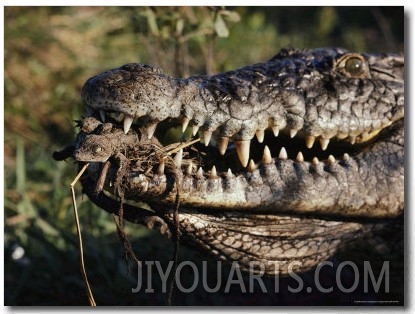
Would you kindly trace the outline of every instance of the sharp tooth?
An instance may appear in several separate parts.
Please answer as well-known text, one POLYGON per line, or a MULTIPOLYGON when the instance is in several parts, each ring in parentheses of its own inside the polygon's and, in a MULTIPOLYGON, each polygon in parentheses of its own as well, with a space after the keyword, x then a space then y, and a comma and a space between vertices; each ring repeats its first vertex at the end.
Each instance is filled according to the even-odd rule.
POLYGON ((297 133, 298 130, 294 129, 291 129, 290 132, 290 137, 293 138, 294 138, 297 133))
POLYGON ((186 174, 190 176, 192 174, 193 168, 193 164, 191 160, 187 166, 186 170, 186 174))
POLYGON ((286 160, 288 157, 286 150, 284 147, 282 147, 279 154, 279 159, 284 160, 286 160))
POLYGON ((319 139, 322 150, 325 151, 327 148, 330 141, 330 140, 325 138, 321 138, 319 139))
POLYGON ((198 172, 197 170, 196 176, 199 178, 203 178, 203 171, 202 167, 199 167, 198 172))
POLYGON ((246 167, 248 163, 249 159, 250 141, 251 140, 244 140, 240 141, 236 141, 234 142, 238 157, 243 167, 246 167))
POLYGON ((356 140, 356 136, 349 136, 349 140, 351 144, 355 144, 356 140))
POLYGON ((105 111, 103 110, 99 110, 99 112, 102 122, 105 122, 106 120, 105 111))
POLYGON ((212 136, 212 132, 210 131, 204 131, 204 142, 206 147, 208 146, 212 136))
POLYGON ((259 143, 262 143, 264 139, 264 130, 257 130, 256 132, 256 136, 258 140, 259 143))
POLYGON ((156 130, 157 124, 158 123, 155 123, 151 125, 146 128, 147 134, 148 139, 151 139, 153 136, 156 130))
POLYGON ((248 165, 248 171, 253 172, 255 171, 257 167, 256 168, 255 162, 251 159, 248 165))
POLYGON ((132 124, 134 119, 133 118, 133 117, 126 115, 124 119, 124 125, 123 123, 124 129, 124 133, 127 134, 132 124))
POLYGON ((312 164, 314 165, 318 165, 319 163, 319 161, 317 157, 314 157, 312 160, 312 164))
POLYGON ((305 140, 306 142, 306 147, 310 149, 311 149, 314 144, 315 140, 315 137, 313 136, 306 136, 305 140))
POLYGON ((233 176, 233 174, 230 168, 228 168, 227 175, 226 175, 228 179, 232 178, 233 176))
POLYGON ((214 165, 211 170, 210 177, 210 179, 215 179, 217 177, 217 173, 216 168, 214 165))
POLYGON ((190 161, 186 171, 187 174, 190 175, 192 174, 193 167, 193 163, 190 161))
POLYGON ((183 149, 180 149, 175 156, 174 159, 173 158, 175 165, 176 163, 177 168, 180 168, 182 163, 183 151, 183 149))
POLYGON ((351 159, 350 158, 349 154, 345 153, 343 156, 343 160, 347 162, 351 159))
POLYGON ((296 159, 296 161, 300 163, 304 162, 304 157, 301 151, 299 152, 298 153, 296 159))
POLYGON ((182 120, 182 133, 184 133, 185 132, 190 121, 190 119, 186 117, 185 116, 182 120))
POLYGON ((333 155, 329 155, 328 160, 329 164, 331 164, 331 165, 335 163, 335 161, 336 161, 334 156, 333 155))
POLYGON ((272 126, 272 130, 275 137, 278 137, 279 133, 279 129, 280 130, 278 126, 274 126, 273 128, 272 126))
POLYGON ((192 132, 193 136, 194 136, 198 133, 199 127, 200 126, 194 125, 193 124, 192 132))
POLYGON ((157 170, 157 174, 162 175, 163 175, 165 170, 165 166, 164 159, 162 159, 161 163, 160 163, 158 168, 157 170))
POLYGON ((272 162, 272 157, 269 149, 268 146, 265 146, 264 148, 262 160, 262 163, 267 164, 273 163, 272 162))
POLYGON ((227 149, 229 141, 229 138, 227 137, 219 137, 218 142, 218 149, 221 155, 224 155, 227 149))

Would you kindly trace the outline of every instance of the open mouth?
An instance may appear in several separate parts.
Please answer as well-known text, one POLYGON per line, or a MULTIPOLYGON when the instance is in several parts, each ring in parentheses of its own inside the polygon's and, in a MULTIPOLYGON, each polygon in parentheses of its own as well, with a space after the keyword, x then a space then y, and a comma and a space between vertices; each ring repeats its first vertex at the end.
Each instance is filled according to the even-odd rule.
POLYGON ((287 127, 280 130, 270 127, 262 131, 258 131, 252 140, 240 141, 220 136, 219 129, 213 132, 202 131, 197 127, 192 126, 184 118, 167 119, 158 123, 151 124, 146 117, 135 119, 126 118, 124 114, 111 111, 105 112, 101 110, 98 115, 101 121, 112 123, 124 129, 125 134, 132 129, 151 138, 155 138, 165 147, 174 143, 182 143, 183 153, 182 165, 186 165, 189 174, 201 168, 205 171, 211 171, 214 167, 217 172, 226 172, 241 173, 254 170, 262 163, 271 163, 273 159, 290 160, 300 163, 318 164, 322 162, 328 164, 343 160, 347 160, 365 149, 377 136, 372 135, 366 142, 361 139, 359 143, 354 143, 336 138, 330 140, 308 136, 301 130, 295 133, 287 127))
MULTIPOLYGON (((157 123, 153 131, 149 135, 149 120, 144 116, 134 120, 126 130, 122 114, 111 112, 103 115, 97 111, 80 122, 81 131, 78 135, 73 156, 77 161, 94 163, 87 171, 98 191, 105 191, 113 195, 124 195, 126 200, 144 202, 162 206, 175 203, 178 197, 182 207, 203 210, 239 210, 248 209, 269 214, 287 212, 298 214, 328 214, 354 217, 372 214, 367 209, 384 198, 383 187, 397 191, 386 196, 388 202, 392 194, 397 203, 392 205, 395 210, 400 206, 402 169, 403 158, 401 142, 403 134, 403 120, 398 120, 367 141, 351 144, 346 140, 332 139, 327 147, 321 147, 317 141, 309 148, 305 134, 300 129, 295 136, 286 128, 282 128, 277 137, 271 128, 264 129, 263 137, 254 136, 248 143, 248 151, 241 150, 240 141, 230 138, 224 150, 220 138, 220 128, 207 137, 201 128, 193 135, 193 129, 188 125, 183 132, 183 117, 167 119, 157 123), (385 147, 392 158, 385 158, 385 147), (386 173, 381 169, 390 169, 386 173)), ((375 209, 390 216, 390 202, 386 206, 380 205, 375 209)))

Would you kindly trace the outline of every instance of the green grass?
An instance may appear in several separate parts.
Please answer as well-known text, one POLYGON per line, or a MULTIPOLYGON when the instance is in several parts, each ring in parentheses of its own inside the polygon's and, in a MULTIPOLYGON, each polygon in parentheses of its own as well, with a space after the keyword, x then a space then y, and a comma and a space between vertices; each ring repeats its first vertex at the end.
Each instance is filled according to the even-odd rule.
MULTIPOLYGON (((87 305, 87 300, 80 271, 75 227, 69 185, 77 173, 77 167, 72 161, 56 162, 51 158, 53 151, 61 149, 73 141, 75 135, 74 120, 81 118, 83 110, 80 98, 80 89, 87 78, 98 72, 129 62, 155 63, 171 75, 186 75, 227 70, 268 59, 284 46, 310 47, 339 45, 351 49, 374 51, 403 50, 403 8, 370 9, 364 8, 237 8, 229 13, 205 8, 177 8, 83 7, 5 7, 5 40, 4 177, 5 301, 5 305, 87 305), (18 259, 12 259, 22 247, 25 255, 18 259)), ((131 290, 135 285, 135 278, 127 275, 127 267, 122 256, 123 248, 116 234, 113 218, 92 204, 77 185, 77 199, 83 232, 87 271, 97 303, 103 305, 165 305, 166 294, 132 294, 131 290)), ((127 224, 127 232, 138 255, 143 260, 160 260, 167 262, 173 255, 173 245, 170 241, 143 227, 127 224)), ((181 304, 197 304, 198 298, 194 296, 182 296, 181 304)), ((181 259, 197 259, 192 251, 182 248, 181 259)), ((220 297, 212 303, 227 302, 220 297)))

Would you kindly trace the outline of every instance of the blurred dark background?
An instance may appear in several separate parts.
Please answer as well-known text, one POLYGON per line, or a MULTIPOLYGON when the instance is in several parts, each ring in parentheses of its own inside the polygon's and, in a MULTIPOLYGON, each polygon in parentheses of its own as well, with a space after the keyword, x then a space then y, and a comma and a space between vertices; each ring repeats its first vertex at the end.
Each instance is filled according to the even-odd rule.
MULTIPOLYGON (((4 185, 5 220, 4 224, 5 256, 5 305, 86 305, 87 300, 79 266, 79 258, 69 185, 76 175, 77 167, 73 162, 55 162, 51 156, 53 151, 61 149, 73 141, 76 130, 74 120, 81 118, 83 110, 79 91, 87 78, 104 70, 130 62, 150 63, 162 67, 167 74, 178 76, 220 72, 269 59, 283 47, 308 48, 330 46, 340 46, 351 50, 370 52, 404 52, 404 7, 240 7, 234 8, 198 7, 4 7, 5 64, 4 83, 5 98, 4 185)), ((128 275, 121 242, 117 237, 113 218, 90 203, 86 196, 82 196, 78 185, 77 198, 83 231, 86 266, 96 301, 101 305, 164 305, 167 294, 160 293, 158 285, 154 294, 130 293, 137 283, 134 274, 128 275)), ((173 242, 143 227, 127 224, 126 230, 138 257, 144 260, 160 260, 166 263, 173 255, 173 242)), ((175 302, 182 305, 215 304, 229 305, 248 304, 255 305, 272 304, 256 296, 248 302, 244 297, 225 297, 202 294, 179 295, 175 302)), ((199 260, 207 258, 182 246, 180 253, 180 260, 199 260)))

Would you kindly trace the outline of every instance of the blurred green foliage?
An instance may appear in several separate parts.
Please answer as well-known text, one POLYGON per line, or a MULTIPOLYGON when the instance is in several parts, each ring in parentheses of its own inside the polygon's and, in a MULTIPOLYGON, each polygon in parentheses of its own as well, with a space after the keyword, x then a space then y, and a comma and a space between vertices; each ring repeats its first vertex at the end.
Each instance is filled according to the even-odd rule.
MULTIPOLYGON (((269 59, 282 47, 310 48, 320 46, 339 46, 360 51, 403 51, 403 7, 382 8, 314 7, 301 8, 285 7, 216 8, 212 7, 5 7, 5 57, 4 87, 5 95, 4 189, 5 201, 5 305, 85 305, 87 300, 79 268, 79 261, 69 186, 78 170, 72 161, 56 163, 51 156, 53 151, 60 149, 72 142, 75 134, 74 121, 83 117, 80 90, 85 80, 96 73, 130 62, 156 63, 168 74, 179 76, 218 72, 269 59)), ((165 294, 137 295, 130 293, 136 280, 127 274, 127 268, 122 256, 123 248, 116 236, 115 227, 111 217, 91 204, 86 197, 82 197, 77 186, 80 215, 83 231, 87 270, 97 303, 103 305, 160 305, 165 303, 165 294)), ((145 260, 170 260, 173 250, 171 242, 144 228, 127 224, 127 232, 139 257, 145 260)), ((198 304, 202 300, 192 296, 182 296, 181 304, 198 304)), ((181 249, 181 259, 192 259, 191 250, 181 249)), ((219 304, 227 301, 219 298, 219 304)))

